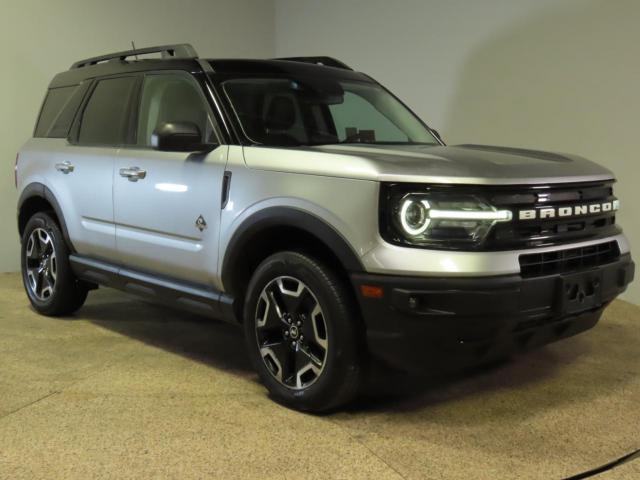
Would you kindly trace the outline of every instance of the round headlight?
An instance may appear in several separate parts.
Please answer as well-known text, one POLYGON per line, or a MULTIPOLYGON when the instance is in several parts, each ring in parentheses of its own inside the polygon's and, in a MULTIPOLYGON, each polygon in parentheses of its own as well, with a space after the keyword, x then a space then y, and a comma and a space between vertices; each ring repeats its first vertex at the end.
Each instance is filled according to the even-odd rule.
POLYGON ((429 225, 430 221, 428 214, 428 210, 430 207, 428 200, 416 200, 409 198, 404 200, 400 212, 400 221, 402 226, 406 233, 413 236, 420 235, 426 230, 429 225))

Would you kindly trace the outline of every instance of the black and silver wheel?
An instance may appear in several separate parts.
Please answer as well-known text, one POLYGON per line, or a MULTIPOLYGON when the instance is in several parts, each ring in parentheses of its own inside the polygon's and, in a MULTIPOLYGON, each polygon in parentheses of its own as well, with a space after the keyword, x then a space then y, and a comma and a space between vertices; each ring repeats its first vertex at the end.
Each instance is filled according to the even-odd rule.
POLYGON ((294 252, 281 252, 266 259, 257 269, 250 283, 245 305, 245 331, 250 354, 258 373, 274 398, 287 405, 306 411, 321 411, 336 407, 350 400, 358 390, 361 369, 358 352, 359 323, 350 292, 330 269, 308 256, 294 252))
POLYGON ((35 214, 27 223, 22 238, 22 276, 25 289, 33 307, 40 313, 47 315, 62 315, 72 313, 82 306, 87 296, 88 288, 75 278, 71 270, 68 259, 68 249, 57 224, 48 214, 41 212, 35 214))
POLYGON ((38 227, 33 230, 27 240, 25 256, 26 272, 28 287, 33 295, 40 301, 44 302, 52 296, 54 291, 57 274, 57 268, 56 253, 54 248, 52 239, 48 232, 43 228, 38 227))
POLYGON ((280 276, 268 283, 263 289, 257 305, 255 316, 256 340, 264 363, 270 372, 282 385, 294 389, 302 389, 311 386, 321 375, 326 362, 328 346, 327 329, 322 309, 315 295, 301 280, 288 276, 280 276))

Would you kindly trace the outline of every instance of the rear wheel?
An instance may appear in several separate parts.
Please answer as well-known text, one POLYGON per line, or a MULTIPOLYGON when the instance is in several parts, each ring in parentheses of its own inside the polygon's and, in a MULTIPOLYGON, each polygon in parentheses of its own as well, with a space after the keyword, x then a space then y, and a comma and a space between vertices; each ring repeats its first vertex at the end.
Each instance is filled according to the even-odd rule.
POLYGON ((361 376, 361 357, 359 353, 359 322, 349 290, 332 270, 311 257, 297 252, 280 252, 268 258, 257 268, 249 285, 244 312, 244 321, 247 344, 252 361, 261 379, 276 400, 286 405, 300 410, 320 412, 345 404, 358 392, 361 376))
POLYGON ((88 288, 74 276, 69 263, 69 251, 58 226, 51 216, 44 212, 40 212, 33 215, 28 221, 22 236, 21 256, 22 276, 25 289, 32 305, 41 314, 53 316, 71 314, 83 305, 87 296, 88 288))

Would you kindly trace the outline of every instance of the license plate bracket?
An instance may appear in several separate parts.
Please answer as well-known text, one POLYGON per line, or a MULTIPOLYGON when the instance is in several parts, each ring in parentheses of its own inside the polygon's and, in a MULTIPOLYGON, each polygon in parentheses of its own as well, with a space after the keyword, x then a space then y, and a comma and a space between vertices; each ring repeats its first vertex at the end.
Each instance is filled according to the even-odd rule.
POLYGON ((562 276, 562 311, 566 314, 574 314, 595 308, 601 305, 602 277, 602 270, 592 270, 590 271, 577 273, 562 276))

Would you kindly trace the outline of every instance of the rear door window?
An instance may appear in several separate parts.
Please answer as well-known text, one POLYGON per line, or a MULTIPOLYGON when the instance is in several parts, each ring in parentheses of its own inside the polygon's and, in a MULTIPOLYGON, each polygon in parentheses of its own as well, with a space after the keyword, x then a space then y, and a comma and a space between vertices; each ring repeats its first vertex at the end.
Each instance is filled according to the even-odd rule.
POLYGON ((130 101, 136 86, 137 76, 121 77, 100 80, 94 89, 83 113, 78 138, 78 143, 84 145, 92 145, 115 146, 124 144, 129 123, 130 101))

